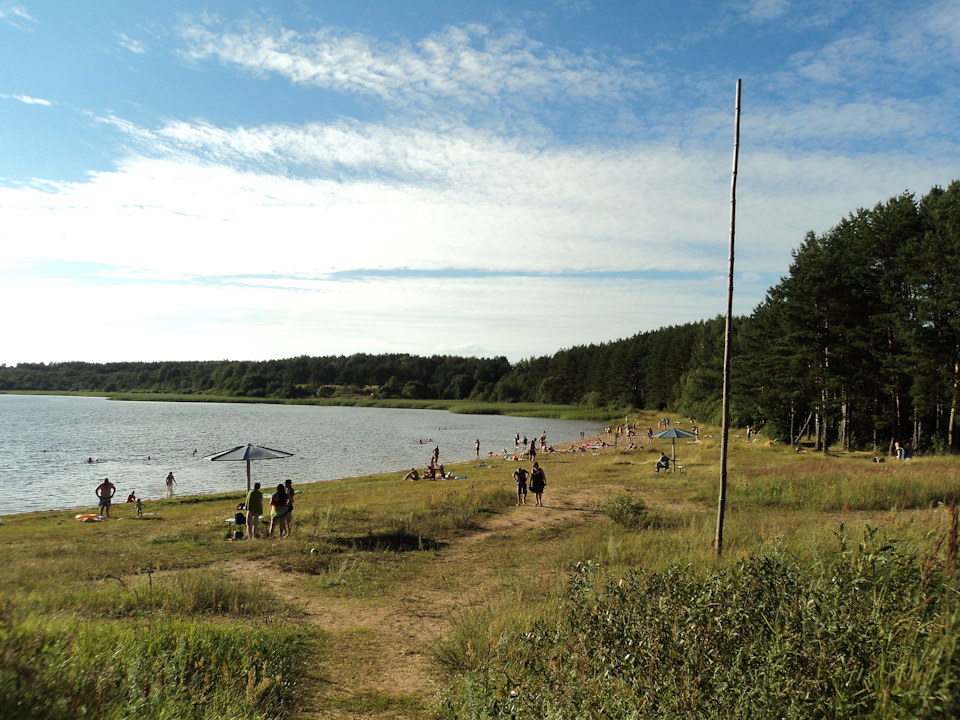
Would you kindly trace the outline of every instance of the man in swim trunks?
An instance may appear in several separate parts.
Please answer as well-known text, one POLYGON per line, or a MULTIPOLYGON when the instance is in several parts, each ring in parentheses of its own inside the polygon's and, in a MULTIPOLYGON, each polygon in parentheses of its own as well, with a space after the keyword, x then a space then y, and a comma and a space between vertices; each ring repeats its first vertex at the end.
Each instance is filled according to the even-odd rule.
POLYGON ((110 482, 108 478, 104 478, 103 482, 96 488, 95 492, 99 500, 99 515, 108 517, 112 499, 116 491, 116 486, 110 482))

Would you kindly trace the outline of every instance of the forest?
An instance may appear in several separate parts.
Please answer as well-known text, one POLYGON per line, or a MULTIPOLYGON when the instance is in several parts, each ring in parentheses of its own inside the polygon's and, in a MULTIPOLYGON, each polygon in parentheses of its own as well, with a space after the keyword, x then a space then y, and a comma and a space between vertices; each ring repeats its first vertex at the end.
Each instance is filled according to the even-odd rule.
MULTIPOLYGON (((731 419, 735 425, 761 427, 769 437, 791 443, 807 441, 821 451, 829 448, 889 450, 897 440, 915 451, 957 451, 956 419, 960 385, 960 180, 945 188, 935 187, 918 200, 911 192, 851 213, 823 235, 809 233, 794 252, 788 272, 750 315, 732 319, 731 419)), ((99 364, 82 362, 28 363, 0 367, 0 391, 144 392, 292 400, 362 394, 377 399, 456 399, 502 403, 529 402, 583 405, 593 408, 670 410, 710 423, 720 422, 725 318, 716 318, 649 331, 606 343, 574 347, 512 363, 503 357, 489 358, 395 354, 301 357, 266 361, 122 362, 99 364)))

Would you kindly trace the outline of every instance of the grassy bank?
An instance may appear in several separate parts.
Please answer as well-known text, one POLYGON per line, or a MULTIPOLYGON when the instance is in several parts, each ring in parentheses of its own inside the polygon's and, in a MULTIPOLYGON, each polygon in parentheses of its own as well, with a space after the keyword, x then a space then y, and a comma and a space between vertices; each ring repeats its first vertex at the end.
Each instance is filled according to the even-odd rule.
POLYGON ((703 443, 678 442, 683 473, 653 473, 655 459, 670 443, 540 456, 548 477, 544 508, 517 507, 511 462, 463 463, 451 469, 460 481, 404 482, 399 473, 298 487, 293 538, 228 542, 239 494, 152 502, 142 520, 122 504, 107 523, 80 523, 67 511, 11 516, 0 527, 0 695, 5 717, 275 718, 698 717, 951 717, 956 708, 957 519, 945 505, 960 493, 960 462, 950 457, 875 464, 865 455, 827 456, 732 439, 726 555, 718 562, 712 551, 718 478, 718 439, 706 436, 703 443))

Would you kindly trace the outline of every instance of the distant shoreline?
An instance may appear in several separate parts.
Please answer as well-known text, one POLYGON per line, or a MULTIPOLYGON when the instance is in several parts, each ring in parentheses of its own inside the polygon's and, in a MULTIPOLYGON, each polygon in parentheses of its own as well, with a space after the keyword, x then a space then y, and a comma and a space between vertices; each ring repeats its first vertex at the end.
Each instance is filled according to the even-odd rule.
POLYGON ((580 420, 594 422, 606 422, 613 418, 624 415, 627 410, 593 408, 575 405, 560 405, 529 403, 497 403, 457 400, 429 399, 418 400, 398 398, 381 399, 362 395, 327 398, 299 398, 295 399, 186 394, 158 393, 63 391, 32 391, 0 390, 1 395, 25 395, 91 397, 102 397, 109 400, 141 402, 200 402, 230 404, 272 404, 317 406, 389 408, 439 410, 459 414, 499 415, 580 420))

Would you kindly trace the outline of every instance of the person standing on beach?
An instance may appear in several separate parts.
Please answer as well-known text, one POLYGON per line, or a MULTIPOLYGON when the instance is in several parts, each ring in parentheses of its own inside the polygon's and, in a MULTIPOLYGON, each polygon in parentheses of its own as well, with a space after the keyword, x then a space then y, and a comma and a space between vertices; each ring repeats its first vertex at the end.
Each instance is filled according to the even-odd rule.
POLYGON ((256 482, 253 489, 248 492, 245 502, 246 514, 246 519, 247 539, 251 540, 256 538, 258 524, 263 513, 263 496, 261 490, 261 484, 256 482))
POLYGON ((166 478, 167 498, 173 498, 173 487, 177 483, 171 470, 166 478))
POLYGON ((292 531, 292 516, 294 505, 294 490, 292 486, 292 480, 288 478, 284 484, 287 497, 287 506, 288 508, 286 517, 287 535, 289 536, 292 531))
POLYGON ((96 488, 95 493, 99 500, 99 516, 103 516, 110 517, 110 508, 113 497, 116 491, 116 486, 110 482, 108 478, 104 478, 103 482, 96 488))
POLYGON ((271 509, 271 521, 269 529, 269 536, 273 537, 276 528, 280 537, 285 536, 285 529, 286 525, 285 518, 288 512, 286 492, 283 484, 279 484, 270 501, 271 509))
POLYGON ((476 457, 479 458, 480 456, 480 440, 476 439, 475 445, 476 449, 476 457))
POLYGON ((523 467, 519 467, 513 474, 513 478, 517 481, 517 506, 525 505, 525 500, 527 493, 527 472, 523 467))
POLYGON ((530 441, 529 449, 529 453, 531 461, 535 460, 537 452, 536 449, 536 438, 530 441))
POLYGON ((535 495, 536 501, 535 506, 542 507, 542 496, 545 486, 545 474, 537 462, 534 461, 530 479, 530 491, 535 495))

